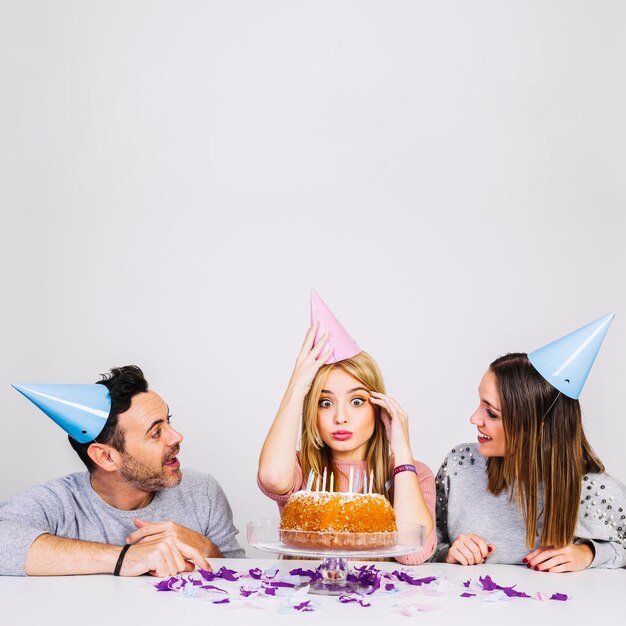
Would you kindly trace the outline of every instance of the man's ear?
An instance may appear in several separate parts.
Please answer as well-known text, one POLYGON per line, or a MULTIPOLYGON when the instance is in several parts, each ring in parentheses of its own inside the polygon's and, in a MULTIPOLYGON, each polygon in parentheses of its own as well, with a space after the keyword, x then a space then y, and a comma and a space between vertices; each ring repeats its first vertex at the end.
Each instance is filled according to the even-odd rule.
POLYGON ((115 453, 111 447, 103 444, 96 443, 92 443, 87 450, 88 455, 95 465, 104 471, 111 472, 115 471, 117 468, 114 458, 115 453))

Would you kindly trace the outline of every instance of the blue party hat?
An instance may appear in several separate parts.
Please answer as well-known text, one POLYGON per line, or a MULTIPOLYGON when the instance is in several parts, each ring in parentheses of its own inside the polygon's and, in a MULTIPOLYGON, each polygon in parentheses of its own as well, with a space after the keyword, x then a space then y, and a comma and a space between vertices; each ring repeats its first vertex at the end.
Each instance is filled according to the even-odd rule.
POLYGON ((573 399, 578 399, 608 329, 616 314, 610 313, 555 341, 528 354, 530 362, 543 378, 565 395, 573 399))
POLYGON ((80 443, 84 443, 94 440, 101 432, 110 413, 111 403, 109 391, 103 384, 13 384, 12 386, 32 402, 54 421, 74 439, 80 443))

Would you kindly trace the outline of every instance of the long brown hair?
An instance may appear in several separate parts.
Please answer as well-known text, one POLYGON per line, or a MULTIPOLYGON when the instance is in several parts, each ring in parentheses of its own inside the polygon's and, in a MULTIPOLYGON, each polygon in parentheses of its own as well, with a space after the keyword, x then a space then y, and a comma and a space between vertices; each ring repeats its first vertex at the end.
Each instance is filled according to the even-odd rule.
MULTIPOLYGON (((332 468, 332 451, 322 440, 317 425, 317 417, 319 398, 330 371, 335 367, 341 368, 356 379, 369 391, 385 392, 384 380, 377 364, 369 354, 361 352, 354 357, 321 367, 314 378, 311 388, 304 401, 300 449, 300 461, 304 477, 308 475, 311 468, 319 477, 325 468, 332 468)), ((374 480, 373 491, 386 495, 384 486, 390 477, 390 452, 388 440, 378 407, 374 407, 376 414, 374 432, 368 443, 365 460, 368 474, 373 470, 374 480)))
POLYGON ((529 361, 526 353, 511 353, 496 359, 489 367, 495 375, 500 402, 506 449, 505 457, 490 457, 487 461, 488 489, 494 496, 509 488, 511 500, 516 490, 518 507, 524 516, 526 524, 526 543, 529 548, 535 547, 539 515, 543 515, 540 544, 561 548, 570 543, 574 535, 578 512, 582 477, 587 472, 604 472, 604 466, 587 441, 583 429, 579 402, 560 393, 538 373, 529 361), (538 488, 540 481, 543 485, 544 499, 542 512, 538 511, 538 488))

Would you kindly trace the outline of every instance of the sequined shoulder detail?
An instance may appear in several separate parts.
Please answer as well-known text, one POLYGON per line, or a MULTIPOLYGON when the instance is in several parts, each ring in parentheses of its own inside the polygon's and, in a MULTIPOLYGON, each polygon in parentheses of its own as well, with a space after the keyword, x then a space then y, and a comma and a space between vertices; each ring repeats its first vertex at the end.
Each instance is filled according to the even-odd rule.
POLYGON ((454 447, 450 452, 441 467, 437 475, 436 479, 440 481, 446 476, 453 475, 458 475, 458 472, 473 466, 476 462, 475 451, 475 447, 471 444, 461 444, 454 447))
POLYGON ((611 478, 605 474, 592 473, 583 476, 581 489, 580 510, 579 520, 584 524, 586 519, 597 520, 605 525, 609 534, 608 540, 621 544, 624 549, 626 548, 626 504, 616 491, 617 486, 611 478))

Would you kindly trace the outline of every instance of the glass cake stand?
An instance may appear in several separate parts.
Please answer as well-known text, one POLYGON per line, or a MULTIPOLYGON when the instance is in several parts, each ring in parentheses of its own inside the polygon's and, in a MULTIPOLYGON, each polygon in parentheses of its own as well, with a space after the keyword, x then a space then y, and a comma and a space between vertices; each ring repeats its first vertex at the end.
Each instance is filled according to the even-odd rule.
POLYGON ((267 518, 249 522, 247 526, 248 543, 256 549, 280 555, 304 558, 323 558, 320 568, 321 580, 311 582, 311 592, 326 595, 339 595, 352 592, 364 593, 369 587, 347 580, 350 570, 347 560, 363 560, 401 556, 417 552, 423 546, 424 534, 424 527, 420 525, 398 522, 398 531, 393 533, 340 533, 305 531, 287 531, 279 529, 280 520, 276 518, 267 518), (304 546, 296 545, 304 534, 308 544, 318 544, 304 546), (352 547, 344 547, 349 543, 352 547))

